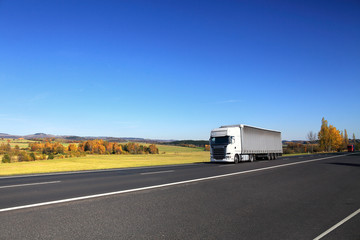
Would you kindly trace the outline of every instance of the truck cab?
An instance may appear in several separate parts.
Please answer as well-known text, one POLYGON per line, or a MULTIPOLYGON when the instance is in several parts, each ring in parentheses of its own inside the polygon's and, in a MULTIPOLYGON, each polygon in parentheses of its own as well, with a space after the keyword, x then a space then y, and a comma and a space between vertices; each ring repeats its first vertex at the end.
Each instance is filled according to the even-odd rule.
POLYGON ((240 133, 239 128, 235 127, 231 127, 227 128, 222 128, 212 129, 210 139, 210 144, 211 162, 232 162, 239 161, 240 157, 241 149, 241 144, 240 133))

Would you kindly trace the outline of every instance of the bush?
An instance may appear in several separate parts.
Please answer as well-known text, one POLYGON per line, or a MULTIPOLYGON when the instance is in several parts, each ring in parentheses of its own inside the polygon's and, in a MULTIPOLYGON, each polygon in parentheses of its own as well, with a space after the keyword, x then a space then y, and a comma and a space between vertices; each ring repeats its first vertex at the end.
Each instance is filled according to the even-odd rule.
POLYGON ((291 149, 286 148, 283 150, 283 154, 294 154, 295 152, 295 151, 291 149))
POLYGON ((204 150, 205 151, 210 151, 210 145, 205 145, 204 150))
POLYGON ((355 150, 358 151, 360 150, 360 143, 357 143, 355 146, 355 150))
POLYGON ((2 158, 2 162, 5 163, 10 163, 11 161, 11 157, 7 154, 5 154, 2 158))
POLYGON ((31 160, 34 161, 36 160, 36 157, 34 153, 32 152, 31 151, 30 156, 31 160))
POLYGON ((152 144, 150 146, 149 144, 148 151, 147 152, 151 154, 159 154, 159 151, 157 147, 155 146, 157 145, 152 144))
POLYGON ((29 154, 28 155, 25 151, 21 151, 23 152, 20 152, 18 156, 18 160, 19 162, 26 161, 30 161, 32 160, 29 154))

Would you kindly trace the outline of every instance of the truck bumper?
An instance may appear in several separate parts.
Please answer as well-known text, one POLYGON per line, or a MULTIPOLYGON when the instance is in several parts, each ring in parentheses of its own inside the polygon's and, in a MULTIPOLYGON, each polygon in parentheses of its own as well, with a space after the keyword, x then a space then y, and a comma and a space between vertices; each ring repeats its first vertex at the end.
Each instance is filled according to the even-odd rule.
POLYGON ((211 163, 212 162, 216 162, 220 163, 221 162, 225 163, 226 162, 232 162, 233 164, 234 160, 233 158, 229 158, 221 159, 210 158, 211 163))

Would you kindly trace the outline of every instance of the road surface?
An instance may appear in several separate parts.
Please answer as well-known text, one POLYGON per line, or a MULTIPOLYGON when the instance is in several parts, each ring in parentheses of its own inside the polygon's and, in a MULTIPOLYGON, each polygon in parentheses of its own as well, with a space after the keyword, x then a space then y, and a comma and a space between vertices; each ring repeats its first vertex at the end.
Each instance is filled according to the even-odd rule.
POLYGON ((249 162, 237 164, 212 164, 208 163, 171 166, 94 171, 66 174, 51 174, 15 177, 0 177, 0 239, 278 239, 360 239, 360 153, 350 154, 340 154, 314 155, 294 157, 284 157, 278 160, 249 162))

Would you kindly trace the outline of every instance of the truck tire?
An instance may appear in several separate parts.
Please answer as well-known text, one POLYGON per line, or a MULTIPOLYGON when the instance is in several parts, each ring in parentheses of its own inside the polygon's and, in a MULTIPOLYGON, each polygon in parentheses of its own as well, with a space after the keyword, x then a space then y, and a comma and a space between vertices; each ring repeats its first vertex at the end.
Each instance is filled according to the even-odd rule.
POLYGON ((270 153, 267 154, 267 159, 270 160, 272 160, 272 154, 270 153))
POLYGON ((253 162, 255 157, 255 156, 251 154, 250 156, 249 154, 249 158, 250 162, 253 162))
POLYGON ((235 164, 239 163, 239 155, 236 154, 234 157, 234 162, 235 164))

